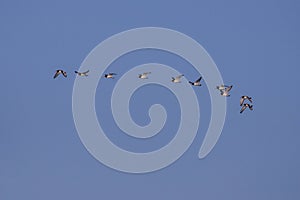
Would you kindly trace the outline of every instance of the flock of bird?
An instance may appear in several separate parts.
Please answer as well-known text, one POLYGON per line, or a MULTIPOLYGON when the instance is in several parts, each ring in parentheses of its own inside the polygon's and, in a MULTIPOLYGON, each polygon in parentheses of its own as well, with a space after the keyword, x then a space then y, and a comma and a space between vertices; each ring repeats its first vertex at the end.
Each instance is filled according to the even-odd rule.
MULTIPOLYGON (((240 104, 241 108, 240 113, 243 113, 245 109, 249 108, 251 111, 253 110, 252 99, 250 96, 244 95, 240 97, 240 104), (246 103, 245 103, 245 101, 248 101, 252 104, 246 103)), ((228 86, 226 85, 219 85, 221 86, 216 86, 216 89, 220 91, 220 95, 225 97, 229 97, 230 95, 229 93, 233 86, 233 85, 228 86)), ((64 70, 58 69, 55 74, 53 78, 55 79, 56 78, 61 74, 65 77, 67 77, 67 73, 64 70)), ((184 75, 182 74, 174 78, 173 76, 171 79, 171 81, 175 83, 181 83, 181 79, 184 75)), ((143 73, 138 75, 138 78, 143 79, 148 79, 149 74, 151 74, 151 72, 145 72, 143 73)), ((202 76, 195 81, 194 82, 190 81, 189 82, 191 85, 196 86, 201 86, 201 82, 202 76)), ((80 72, 76 71, 75 72, 78 76, 82 76, 87 77, 89 72, 89 70, 88 70, 84 72, 80 72)), ((115 73, 108 73, 103 76, 108 79, 110 79, 108 78, 114 79, 115 75, 118 75, 115 73)))

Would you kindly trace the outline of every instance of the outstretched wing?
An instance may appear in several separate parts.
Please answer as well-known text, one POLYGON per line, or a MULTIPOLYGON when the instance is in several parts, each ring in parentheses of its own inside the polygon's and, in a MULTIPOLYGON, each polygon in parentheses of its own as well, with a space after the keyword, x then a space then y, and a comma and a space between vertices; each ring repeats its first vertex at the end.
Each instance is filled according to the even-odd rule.
POLYGON ((57 70, 53 78, 55 79, 61 72, 62 71, 57 70))
POLYGON ((229 92, 232 88, 233 86, 232 85, 228 87, 224 90, 227 92, 229 92))
POLYGON ((64 70, 62 73, 64 77, 67 77, 67 74, 64 70))
POLYGON ((240 111, 241 114, 246 108, 246 105, 244 104, 240 111))
POLYGON ((216 89, 220 90, 220 91, 225 89, 227 87, 224 85, 218 85, 220 86, 216 86, 216 89))
POLYGON ((84 72, 82 72, 82 74, 86 74, 89 73, 89 70, 88 70, 84 72))
POLYGON ((201 76, 200 78, 195 81, 196 82, 200 82, 202 78, 201 76))
POLYGON ((253 105, 249 106, 249 108, 252 112, 253 108, 253 105))
POLYGON ((252 98, 247 96, 247 98, 252 104, 252 98))
POLYGON ((177 75, 176 79, 179 79, 185 75, 182 74, 178 76, 177 75))
POLYGON ((240 99, 240 106, 242 106, 244 102, 244 98, 242 96, 240 99))

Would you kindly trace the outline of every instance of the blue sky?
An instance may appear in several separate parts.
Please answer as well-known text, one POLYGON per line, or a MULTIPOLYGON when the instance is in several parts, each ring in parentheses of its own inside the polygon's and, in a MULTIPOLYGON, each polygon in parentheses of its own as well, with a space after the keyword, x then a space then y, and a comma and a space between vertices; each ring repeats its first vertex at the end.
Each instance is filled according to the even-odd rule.
MULTIPOLYGON (((43 2, 39 1, 0 1, 1 42, 0 49, 1 76, 0 81, 1 96, 0 129, 0 199, 97 199, 101 198, 124 199, 241 199, 300 199, 300 160, 299 109, 297 101, 300 97, 297 86, 299 79, 300 34, 299 17, 300 3, 294 0, 282 1, 239 1, 235 0, 223 1, 161 1, 155 0, 146 2, 136 1, 90 1, 86 2, 60 1, 43 2), (114 34, 133 28, 155 26, 169 28, 182 32, 198 41, 209 53, 217 65, 226 83, 235 85, 227 102, 227 116, 221 138, 209 156, 202 160, 198 159, 197 155, 210 119, 210 101, 205 83, 197 92, 201 109, 201 122, 197 136, 190 148, 177 162, 162 170, 146 174, 127 174, 110 169, 99 162, 88 153, 78 137, 72 115, 72 93, 75 76, 73 71, 77 69, 91 50, 102 41, 114 34), (239 97, 244 94, 248 94, 254 98, 254 111, 239 114, 239 97), (52 79, 56 68, 62 68, 69 72, 68 78, 52 79)), ((133 118, 140 124, 147 124, 147 106, 158 102, 165 106, 170 117, 163 131, 166 136, 145 142, 130 140, 115 126, 110 113, 105 106, 108 102, 110 92, 114 85, 114 81, 101 84, 97 87, 96 106, 99 120, 104 124, 109 136, 116 144, 133 151, 141 151, 152 150, 166 143, 172 137, 171 133, 178 127, 178 105, 172 94, 162 88, 146 87, 137 91, 132 100, 131 109, 133 118), (159 98, 152 98, 159 91, 159 98), (147 99, 145 106, 143 99, 147 99)), ((167 53, 152 51, 141 51, 122 57, 111 66, 110 70, 118 70, 118 66, 125 64, 120 73, 130 69, 131 65, 141 64, 145 62, 161 62, 183 71, 191 79, 197 79, 194 70, 185 61, 167 53)))

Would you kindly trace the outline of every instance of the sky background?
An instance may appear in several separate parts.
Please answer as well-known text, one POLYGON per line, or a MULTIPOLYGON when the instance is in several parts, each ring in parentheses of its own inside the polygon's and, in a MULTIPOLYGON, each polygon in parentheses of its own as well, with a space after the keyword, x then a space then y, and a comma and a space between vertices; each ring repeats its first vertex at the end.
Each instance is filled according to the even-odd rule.
MULTIPOLYGON (((1 57, 0 100, 1 104, 0 119, 0 199, 6 200, 29 199, 144 199, 194 199, 217 200, 221 199, 292 200, 300 199, 300 156, 299 107, 298 102, 300 95, 298 89, 300 58, 300 2, 295 0, 277 1, 279 0, 247 1, 230 0, 194 1, 102 1, 16 1, 0 0, 0 53, 1 57), (76 131, 72 115, 72 93, 75 76, 73 71, 77 69, 91 50, 102 41, 115 34, 129 29, 147 26, 155 26, 169 28, 182 32, 199 42, 213 58, 223 77, 224 82, 235 85, 228 100, 226 122, 220 139, 211 153, 203 160, 198 160, 198 152, 210 119, 210 98, 205 84, 200 88, 195 88, 201 109, 201 121, 197 136, 190 148, 180 159, 165 169, 147 174, 129 174, 116 171, 105 166, 91 156, 82 144, 76 131), (239 114, 239 97, 245 94, 252 96, 254 100, 254 112, 247 110, 242 115, 239 114), (59 77, 53 81, 53 75, 58 67, 68 71, 68 78, 59 77)), ((101 80, 97 88, 96 107, 99 120, 111 140, 122 148, 138 152, 153 150, 165 145, 173 137, 172 133, 177 130, 179 117, 178 103, 173 95, 164 88, 156 86, 146 86, 137 91, 133 96, 130 107, 133 118, 139 125, 148 124, 147 112, 150 104, 157 103, 164 105, 168 113, 169 118, 161 134, 149 140, 143 141, 127 137, 115 125, 108 107, 110 94, 117 79, 105 81, 101 80)), ((134 66, 149 62, 156 62, 167 64, 184 73, 188 79, 194 80, 198 78, 194 68, 179 57, 163 52, 149 50, 130 53, 115 61, 110 69, 118 72, 120 76, 134 66)))

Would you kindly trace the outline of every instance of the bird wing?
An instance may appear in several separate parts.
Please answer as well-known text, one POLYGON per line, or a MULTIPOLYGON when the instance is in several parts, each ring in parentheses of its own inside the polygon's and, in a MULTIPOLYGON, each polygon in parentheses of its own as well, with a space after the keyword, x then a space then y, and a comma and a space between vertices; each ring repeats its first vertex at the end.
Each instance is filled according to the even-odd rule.
POLYGON ((247 98, 252 104, 252 98, 247 96, 247 98))
POLYGON ((202 78, 201 76, 200 78, 195 81, 196 82, 200 82, 202 78))
POLYGON ((61 72, 62 71, 57 70, 53 78, 55 79, 61 72))
POLYGON ((241 114, 246 108, 245 104, 244 104, 240 111, 241 114))
POLYGON ((242 106, 244 102, 244 98, 242 96, 240 99, 240 106, 242 106))
POLYGON ((249 109, 252 110, 253 110, 253 105, 249 106, 249 109))
POLYGON ((84 72, 82 72, 82 74, 86 74, 90 71, 88 70, 84 72))
POLYGON ((118 75, 115 73, 109 73, 109 75, 118 75))
POLYGON ((225 90, 228 86, 222 85, 218 86, 216 88, 221 91, 221 90, 225 90))
POLYGON ((62 73, 64 77, 67 77, 67 73, 63 71, 62 73))
POLYGON ((230 86, 226 88, 225 91, 229 92, 232 88, 234 86, 230 86))
POLYGON ((178 76, 177 75, 176 79, 179 79, 185 75, 182 74, 178 76))

